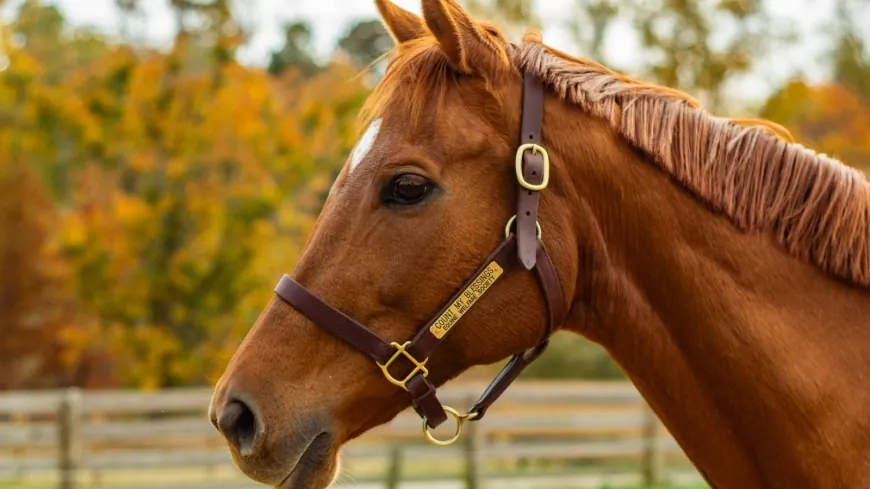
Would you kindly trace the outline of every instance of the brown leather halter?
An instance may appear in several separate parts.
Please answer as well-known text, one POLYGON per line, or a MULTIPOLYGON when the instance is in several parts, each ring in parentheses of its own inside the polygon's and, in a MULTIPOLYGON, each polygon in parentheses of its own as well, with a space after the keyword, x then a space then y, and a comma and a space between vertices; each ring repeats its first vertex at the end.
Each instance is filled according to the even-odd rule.
POLYGON ((450 299, 433 318, 421 328, 413 339, 402 344, 395 342, 388 343, 368 328, 313 295, 291 278, 284 275, 275 289, 276 294, 312 321, 340 338, 375 361, 388 381, 410 392, 413 408, 423 419, 423 429, 427 439, 437 445, 450 445, 460 438, 463 422, 483 419, 487 410, 530 363, 539 357, 547 347, 551 335, 562 325, 566 311, 561 289, 555 269, 541 239, 541 228, 537 220, 539 193, 548 186, 550 169, 548 152, 540 146, 543 111, 543 85, 533 74, 525 72, 523 86, 523 107, 520 145, 517 151, 515 164, 518 187, 517 214, 508 221, 505 232, 506 237, 465 284, 450 299), (443 406, 437 398, 435 388, 428 379, 427 363, 430 355, 467 311, 505 274, 517 265, 534 271, 548 308, 547 330, 542 340, 535 348, 514 355, 466 415, 460 415, 452 408, 443 406), (429 431, 446 421, 448 412, 457 422, 456 432, 451 439, 443 441, 434 438, 429 431), (389 368, 402 357, 411 362, 413 370, 401 379, 394 378, 389 368))

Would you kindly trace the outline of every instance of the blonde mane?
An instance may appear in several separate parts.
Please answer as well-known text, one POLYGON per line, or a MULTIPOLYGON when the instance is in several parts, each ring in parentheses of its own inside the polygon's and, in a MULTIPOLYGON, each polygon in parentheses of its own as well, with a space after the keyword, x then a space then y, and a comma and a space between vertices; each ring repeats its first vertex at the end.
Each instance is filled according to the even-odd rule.
MULTIPOLYGON (((870 286, 870 184, 861 172, 795 143, 786 129, 771 122, 753 119, 730 119, 715 117, 706 112, 695 99, 681 91, 632 79, 591 61, 573 57, 544 45, 537 34, 527 34, 520 46, 509 46, 508 51, 517 70, 527 70, 535 74, 560 98, 604 120, 628 142, 644 152, 648 158, 709 206, 726 216, 739 228, 748 232, 770 232, 788 252, 819 267, 826 272, 861 286, 870 286)), ((386 76, 367 103, 362 118, 369 119, 400 97, 404 104, 410 103, 417 115, 426 100, 443 93, 451 74, 433 38, 425 37, 399 47, 386 76)))

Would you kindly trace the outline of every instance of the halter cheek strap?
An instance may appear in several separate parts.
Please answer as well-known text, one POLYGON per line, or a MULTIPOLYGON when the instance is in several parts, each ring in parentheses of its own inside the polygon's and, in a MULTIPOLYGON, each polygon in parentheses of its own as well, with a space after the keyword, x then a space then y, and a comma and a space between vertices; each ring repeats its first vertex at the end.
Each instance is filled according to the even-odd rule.
POLYGON ((517 214, 508 221, 505 231, 505 238, 466 282, 418 332, 412 339, 404 343, 388 342, 367 327, 316 297, 289 276, 283 276, 275 289, 276 294, 316 324, 330 332, 373 360, 381 370, 388 381, 408 392, 415 410, 423 419, 423 429, 428 441, 438 445, 450 445, 460 437, 462 425, 467 421, 482 419, 488 409, 506 390, 525 368, 545 351, 550 337, 565 320, 566 309, 559 281, 551 259, 541 239, 541 228, 537 220, 539 192, 547 187, 549 180, 549 157, 545 149, 539 145, 543 110, 543 87, 536 77, 526 72, 523 84, 523 108, 521 140, 515 162, 518 186, 517 214), (428 363, 430 355, 454 328, 457 323, 498 282, 517 265, 534 272, 548 310, 546 333, 537 347, 514 355, 466 415, 461 415, 451 408, 443 406, 437 397, 435 387, 428 379, 428 363), (456 433, 450 440, 436 440, 428 431, 447 421, 448 413, 457 421, 456 433), (400 376, 395 373, 400 361, 410 373, 400 376))

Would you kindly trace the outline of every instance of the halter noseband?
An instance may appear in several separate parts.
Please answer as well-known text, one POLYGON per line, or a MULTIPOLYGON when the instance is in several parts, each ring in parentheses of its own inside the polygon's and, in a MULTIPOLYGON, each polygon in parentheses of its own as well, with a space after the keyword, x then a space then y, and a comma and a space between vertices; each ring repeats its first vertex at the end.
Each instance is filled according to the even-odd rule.
POLYGON ((543 86, 538 78, 526 71, 523 83, 523 105, 520 146, 517 151, 515 164, 518 187, 517 213, 508 221, 505 231, 506 237, 464 285, 416 335, 413 339, 404 343, 388 342, 366 327, 313 295, 287 275, 283 276, 275 289, 276 294, 316 324, 332 333, 375 361, 388 381, 410 393, 414 409, 423 419, 423 433, 431 443, 442 446, 450 445, 460 438, 462 425, 467 421, 482 419, 489 408, 529 364, 544 352, 551 336, 564 322, 566 311, 559 281, 551 260, 541 240, 541 228, 537 220, 539 193, 547 187, 550 173, 548 152, 540 146, 543 111, 543 86), (430 355, 460 319, 505 273, 518 264, 535 273, 548 309, 547 331, 541 342, 530 350, 514 355, 466 415, 461 415, 451 408, 442 405, 436 395, 436 389, 428 379, 427 363, 430 355), (433 437, 429 430, 447 421, 447 412, 457 421, 454 437, 442 441, 433 437), (413 365, 412 371, 402 379, 394 378, 389 368, 403 357, 413 365))

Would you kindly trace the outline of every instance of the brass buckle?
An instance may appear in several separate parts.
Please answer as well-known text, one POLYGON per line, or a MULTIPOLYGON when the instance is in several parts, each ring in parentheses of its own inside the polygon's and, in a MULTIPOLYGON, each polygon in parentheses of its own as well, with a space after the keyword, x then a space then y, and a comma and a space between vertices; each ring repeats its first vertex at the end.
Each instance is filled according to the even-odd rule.
MULTIPOLYGON (((507 238, 510 234, 511 228, 515 221, 517 216, 515 215, 509 219, 505 228, 505 237, 507 238)), ((537 238, 540 240, 542 236, 542 229, 538 221, 536 221, 536 230, 537 238)))
POLYGON ((550 174, 550 165, 548 152, 542 147, 536 144, 524 144, 519 147, 516 154, 515 165, 516 174, 519 184, 526 189, 533 191, 539 191, 543 190, 548 186, 550 174), (539 184, 532 184, 524 179, 522 164, 523 154, 530 149, 536 154, 540 152, 543 156, 544 163, 543 174, 543 181, 539 184))
POLYGON ((451 415, 456 422, 456 430, 453 436, 446 440, 440 440, 436 438, 431 434, 427 423, 428 419, 424 416, 422 425, 424 434, 427 440, 431 443, 438 446, 447 446, 451 445, 460 439, 462 431, 462 427, 465 422, 472 420, 478 416, 478 412, 467 413, 469 414, 461 415, 455 410, 447 406, 444 406, 444 411, 451 415))
POLYGON ((425 366, 428 361, 428 357, 421 362, 418 361, 405 350, 412 342, 408 341, 403 344, 392 342, 390 345, 397 349, 390 359, 384 364, 377 362, 387 380, 393 384, 402 388, 408 392, 407 383, 415 375, 421 371, 424 378, 428 376, 428 370, 425 366), (398 380, 389 373, 389 366, 401 356, 404 356, 414 364, 415 368, 402 380, 398 380))

